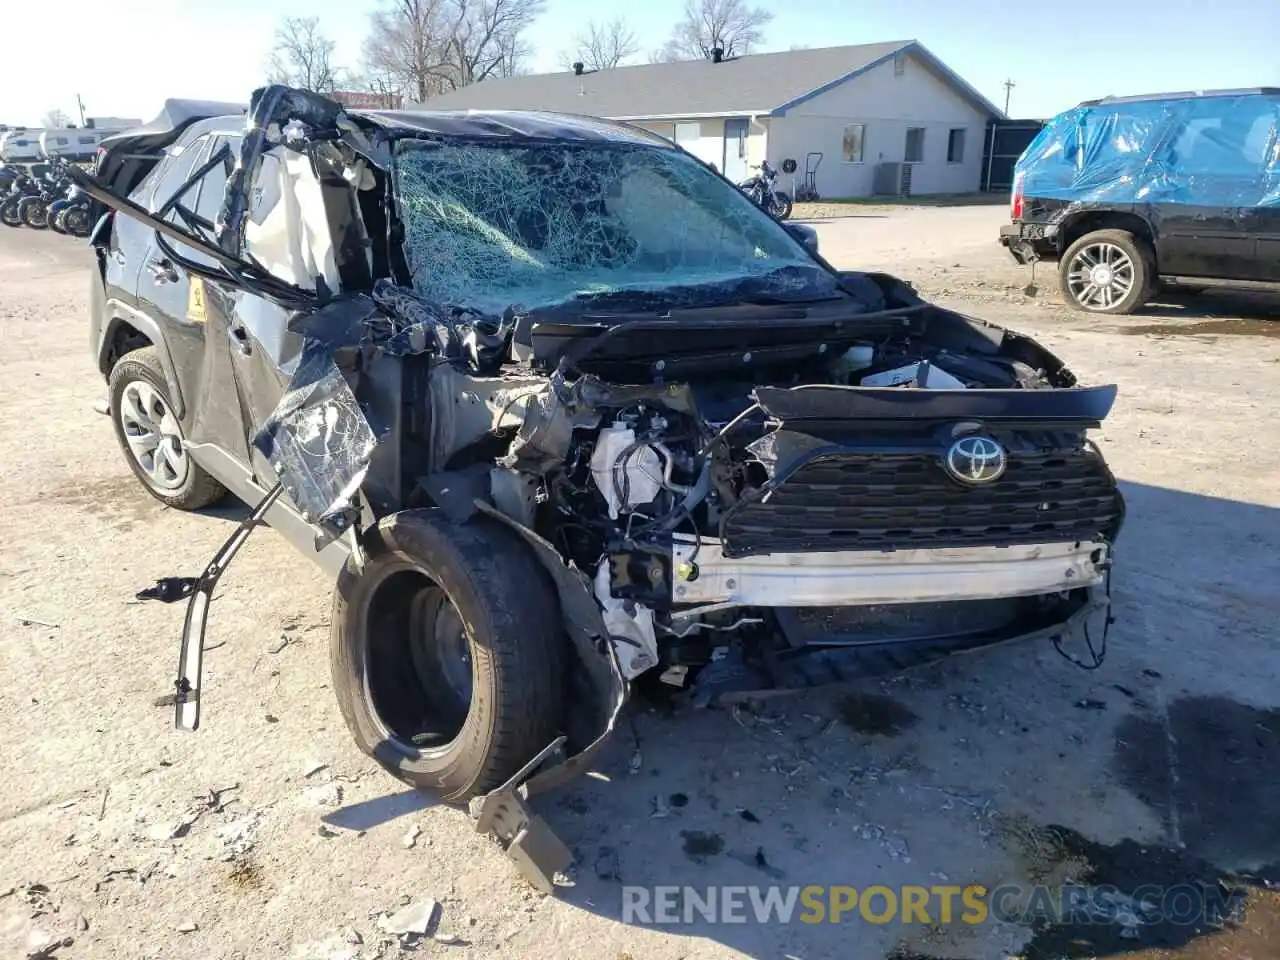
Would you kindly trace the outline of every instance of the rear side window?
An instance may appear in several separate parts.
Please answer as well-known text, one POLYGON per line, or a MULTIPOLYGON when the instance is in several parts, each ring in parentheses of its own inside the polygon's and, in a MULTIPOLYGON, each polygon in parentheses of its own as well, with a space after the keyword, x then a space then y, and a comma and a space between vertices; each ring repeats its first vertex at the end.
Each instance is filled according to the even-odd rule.
MULTIPOLYGON (((194 209, 197 214, 210 222, 215 223, 222 206, 228 177, 226 164, 222 163, 214 166, 202 179, 198 200, 194 209)), ((240 148, 241 137, 216 137, 210 152, 210 157, 225 145, 229 145, 233 163, 240 148)))
POLYGON ((210 136, 204 135, 175 153, 173 148, 166 152, 165 156, 147 175, 133 193, 132 198, 154 212, 162 206, 186 180, 194 169, 199 156, 208 142, 210 136))
POLYGON ((1249 98, 1210 98, 1190 102, 1185 109, 1184 120, 1172 143, 1171 158, 1179 172, 1190 175, 1241 177, 1255 177, 1261 173, 1266 159, 1266 145, 1275 126, 1276 106, 1267 98, 1253 97, 1249 98))

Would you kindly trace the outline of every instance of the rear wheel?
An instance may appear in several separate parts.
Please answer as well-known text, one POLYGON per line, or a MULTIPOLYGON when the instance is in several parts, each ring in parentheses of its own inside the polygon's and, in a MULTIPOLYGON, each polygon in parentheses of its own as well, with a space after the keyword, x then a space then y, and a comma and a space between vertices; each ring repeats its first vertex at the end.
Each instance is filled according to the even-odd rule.
POLYGON ((45 229, 48 225, 48 205, 40 200, 34 200, 22 206, 21 212, 23 222, 28 226, 34 229, 45 229))
POLYGON ((22 225, 22 220, 19 208, 21 197, 12 197, 0 203, 0 222, 12 227, 16 227, 22 225))
POLYGON ((554 592, 536 558, 515 534, 487 517, 456 525, 431 510, 412 510, 386 517, 365 540, 366 560, 360 569, 350 562, 340 576, 334 598, 330 655, 332 680, 342 714, 358 746, 399 779, 450 801, 464 801, 501 785, 560 733, 564 716, 568 648, 554 592))
POLYGON ((1089 233, 1075 241, 1060 259, 1059 271, 1063 295, 1071 307, 1089 312, 1113 315, 1130 313, 1144 305, 1153 293, 1155 278, 1154 257, 1147 243, 1127 231, 1108 229, 1089 233))
POLYGON ((789 218, 792 212, 793 206, 792 200, 788 194, 784 192, 776 192, 774 197, 772 214, 779 220, 785 220, 789 218))
POLYGON ((195 510, 212 504, 225 497, 226 489, 192 460, 186 448, 181 424, 174 412, 163 370, 154 346, 126 353, 113 367, 108 381, 111 413, 117 439, 129 465, 146 490, 163 503, 180 510, 195 510))

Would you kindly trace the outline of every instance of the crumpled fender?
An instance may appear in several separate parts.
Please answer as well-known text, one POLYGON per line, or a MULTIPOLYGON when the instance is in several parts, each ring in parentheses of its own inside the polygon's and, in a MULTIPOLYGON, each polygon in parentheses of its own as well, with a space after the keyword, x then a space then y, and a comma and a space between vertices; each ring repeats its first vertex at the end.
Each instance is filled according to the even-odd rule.
POLYGON ((567 633, 590 681, 596 702, 590 705, 596 715, 593 723, 580 722, 571 740, 585 744, 579 752, 529 778, 521 785, 526 797, 556 787, 578 776, 591 764, 614 730, 623 707, 629 696, 630 688, 622 673, 589 582, 583 573, 567 566, 551 544, 532 530, 518 523, 487 502, 476 500, 477 510, 509 527, 523 538, 550 576, 556 588, 567 633))
POLYGON ((478 832, 492 834, 531 885, 545 893, 554 894, 557 876, 569 866, 574 856, 547 823, 525 804, 531 796, 563 784, 583 773, 599 754, 615 728, 629 692, 589 583, 582 572, 566 566, 550 543, 481 499, 475 500, 476 509, 511 528, 524 539, 549 574, 557 590, 564 623, 592 689, 590 702, 583 703, 579 696, 571 696, 569 733, 553 740, 503 786, 471 801, 470 808, 478 832), (569 756, 564 750, 582 747, 569 756))

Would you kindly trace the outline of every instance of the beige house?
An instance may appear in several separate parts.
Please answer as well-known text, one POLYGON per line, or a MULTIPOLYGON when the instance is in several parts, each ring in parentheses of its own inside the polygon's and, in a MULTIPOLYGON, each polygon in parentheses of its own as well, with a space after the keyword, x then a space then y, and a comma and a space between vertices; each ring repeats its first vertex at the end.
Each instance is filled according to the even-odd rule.
POLYGON ((736 181, 750 176, 750 168, 764 158, 781 170, 787 158, 797 162, 795 175, 780 174, 781 188, 790 190, 821 153, 815 183, 824 197, 866 196, 875 193, 959 193, 979 190, 985 132, 989 122, 1004 118, 999 110, 915 40, 711 59, 493 79, 432 99, 424 106, 433 109, 492 109, 537 110, 581 114, 631 122, 666 136, 736 181))

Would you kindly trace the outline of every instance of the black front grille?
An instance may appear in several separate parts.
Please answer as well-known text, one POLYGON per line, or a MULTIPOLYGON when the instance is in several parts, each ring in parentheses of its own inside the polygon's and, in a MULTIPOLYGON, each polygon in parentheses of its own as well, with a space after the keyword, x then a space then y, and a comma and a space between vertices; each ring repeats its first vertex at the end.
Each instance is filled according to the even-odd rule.
POLYGON ((1102 457, 1090 448, 1046 452, 1010 451, 1006 472, 993 483, 969 486, 956 481, 944 471, 940 455, 923 453, 867 453, 848 451, 817 456, 800 467, 766 496, 749 495, 727 512, 720 530, 725 556, 738 557, 771 553, 997 545, 1080 541, 1117 532, 1123 513, 1123 500, 1102 457))

